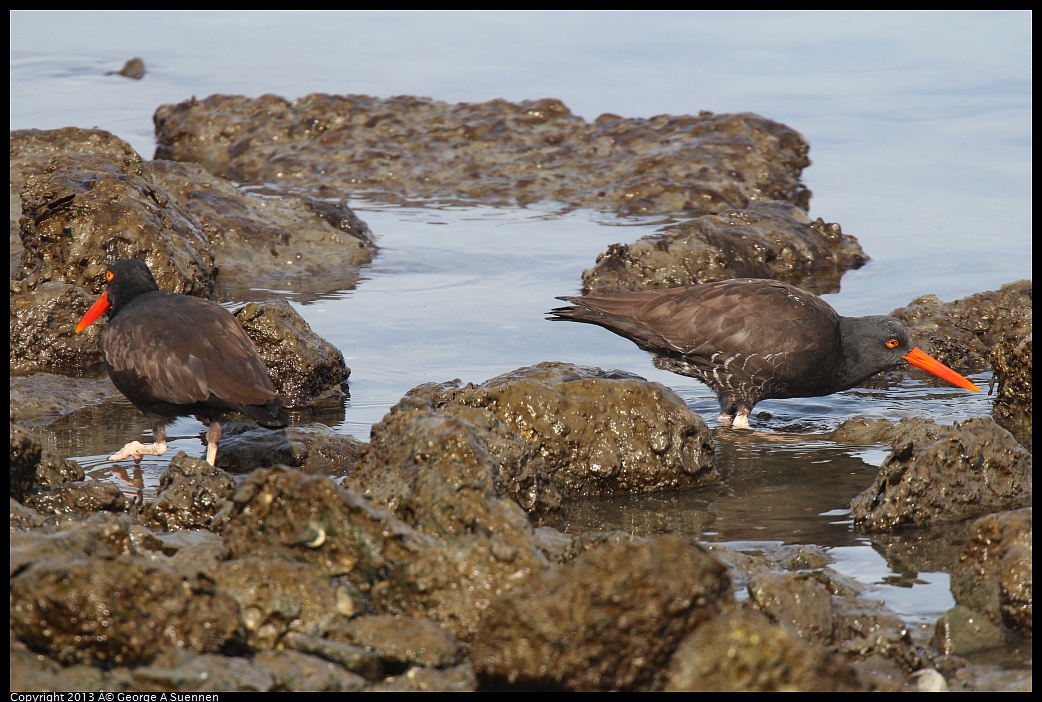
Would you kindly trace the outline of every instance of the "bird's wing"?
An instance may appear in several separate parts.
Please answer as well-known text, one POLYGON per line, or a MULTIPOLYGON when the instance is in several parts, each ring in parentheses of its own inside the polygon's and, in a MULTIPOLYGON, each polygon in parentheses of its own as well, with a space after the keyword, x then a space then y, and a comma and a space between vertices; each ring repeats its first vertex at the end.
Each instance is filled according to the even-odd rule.
POLYGON ((720 359, 739 355, 749 357, 749 363, 763 365, 763 374, 776 373, 779 368, 804 377, 823 371, 816 365, 836 352, 838 315, 819 298, 777 281, 728 280, 715 283, 669 289, 572 298, 573 303, 598 312, 602 317, 583 320, 601 325, 634 339, 642 348, 660 353, 671 349, 695 363, 717 364, 720 359))
POLYGON ((231 314, 217 304, 186 296, 159 292, 147 305, 130 305, 111 320, 103 335, 104 358, 115 375, 129 380, 140 399, 186 404, 211 401, 216 398, 235 405, 267 404, 275 395, 267 371, 254 346, 231 314))

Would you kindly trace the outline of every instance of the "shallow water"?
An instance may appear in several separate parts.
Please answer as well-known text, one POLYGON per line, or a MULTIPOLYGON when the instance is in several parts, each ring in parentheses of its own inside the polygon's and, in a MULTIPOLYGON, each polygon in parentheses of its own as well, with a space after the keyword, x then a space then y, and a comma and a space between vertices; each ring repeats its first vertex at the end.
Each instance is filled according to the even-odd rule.
MULTIPOLYGON (((341 12, 13 12, 11 16, 11 128, 101 127, 127 140, 147 159, 155 148, 151 117, 158 105, 218 93, 299 97, 312 92, 423 95, 450 102, 555 97, 589 120, 606 111, 627 116, 753 111, 797 129, 810 141, 813 164, 802 177, 813 192, 810 215, 841 224, 874 260, 842 279, 842 292, 825 298, 843 314, 883 314, 928 292, 950 301, 1031 275, 1031 14, 1027 12, 909 13, 755 12, 341 12), (149 71, 141 82, 107 74, 137 55, 149 71)), ((717 404, 708 389, 693 380, 654 369, 648 356, 624 339, 588 325, 551 324, 543 318, 558 296, 577 293, 581 274, 610 243, 635 240, 663 223, 587 211, 561 213, 551 204, 520 208, 390 206, 357 199, 350 202, 372 230, 381 251, 356 289, 315 297, 291 290, 244 290, 222 281, 228 303, 274 296, 286 297, 319 334, 341 348, 352 371, 344 409, 299 421, 322 421, 360 439, 408 389, 425 382, 479 382, 522 366, 551 360, 632 371, 671 387, 716 430, 717 404)), ((782 543, 815 544, 827 549, 839 571, 859 580, 914 625, 930 624, 952 604, 946 573, 935 563, 889 565, 883 545, 853 532, 846 511, 852 498, 870 484, 885 453, 878 447, 839 447, 822 436, 850 416, 926 416, 945 423, 990 413, 989 398, 939 384, 923 384, 895 371, 871 386, 823 398, 761 402, 751 432, 715 431, 725 489, 591 502, 569 508, 569 528, 614 526, 642 533, 681 532, 754 550, 782 543)), ((202 425, 188 418, 169 426, 171 450, 163 459, 145 459, 139 476, 112 470, 104 456, 148 429, 141 414, 124 405, 77 413, 42 430, 46 448, 79 460, 93 474, 119 482, 129 493, 148 494, 177 450, 203 456, 202 425)), ((983 389, 989 373, 970 377, 983 389)))

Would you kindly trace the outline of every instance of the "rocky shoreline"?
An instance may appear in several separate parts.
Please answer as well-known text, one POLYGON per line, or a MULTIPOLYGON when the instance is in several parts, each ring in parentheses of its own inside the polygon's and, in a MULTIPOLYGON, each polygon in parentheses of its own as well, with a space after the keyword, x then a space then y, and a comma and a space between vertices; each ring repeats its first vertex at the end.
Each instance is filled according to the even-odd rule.
POLYGON ((965 655, 1012 641, 1031 648, 1031 282, 1019 281, 948 304, 926 296, 897 311, 924 350, 959 371, 992 368, 999 382, 993 416, 944 427, 925 420, 848 422, 830 438, 838 443, 888 444, 893 451, 851 508, 857 530, 879 534, 956 526, 967 537, 952 575, 953 607, 926 638, 831 568, 822 549, 791 546, 753 556, 679 535, 561 530, 561 504, 597 497, 704 488, 721 483, 710 429, 671 389, 629 374, 548 361, 475 384, 437 383, 416 387, 391 408, 363 443, 307 420, 308 412, 347 392, 351 369, 285 302, 258 299, 236 312, 300 420, 282 432, 230 428, 216 468, 181 454, 171 461, 154 500, 134 504, 113 484, 87 479, 74 461, 42 451, 32 426, 114 397, 99 364, 97 329, 78 336, 71 329, 101 286, 105 261, 125 257, 146 259, 163 289, 221 299, 247 287, 277 284, 306 296, 355 287, 359 268, 380 254, 375 233, 337 197, 358 191, 403 202, 437 199, 501 204, 539 201, 687 218, 633 243, 609 248, 583 276, 584 291, 672 286, 739 276, 775 277, 820 293, 835 288, 842 273, 869 260, 855 238, 805 212, 811 195, 798 180, 809 148, 798 132, 755 115, 662 116, 642 121, 607 115, 587 124, 555 100, 450 105, 424 99, 318 95, 299 100, 214 96, 157 109, 158 159, 146 162, 119 138, 101 130, 11 131, 11 690, 917 690, 1031 690, 1031 671, 970 663, 965 655))

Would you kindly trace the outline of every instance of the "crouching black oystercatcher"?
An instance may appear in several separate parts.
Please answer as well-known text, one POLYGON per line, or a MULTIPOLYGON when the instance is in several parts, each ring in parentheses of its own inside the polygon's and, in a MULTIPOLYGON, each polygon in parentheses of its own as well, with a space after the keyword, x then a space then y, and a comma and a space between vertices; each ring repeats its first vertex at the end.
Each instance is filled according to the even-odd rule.
POLYGON ((207 434, 207 461, 213 466, 221 433, 218 417, 229 412, 240 412, 264 426, 274 428, 289 424, 282 398, 275 392, 262 359, 232 314, 214 302, 160 290, 147 266, 139 260, 125 259, 114 262, 106 271, 107 289, 77 324, 77 334, 107 311, 110 319, 101 336, 103 359, 109 375, 116 388, 145 415, 152 427, 154 444, 145 445, 133 440, 108 459, 116 462, 132 456, 137 463, 146 455, 162 455, 166 452, 165 425, 178 417, 193 415, 210 425, 207 434))
POLYGON ((823 396, 853 387, 876 373, 908 362, 960 387, 979 392, 979 387, 914 346, 907 328, 896 319, 888 316, 842 317, 821 298, 787 284, 769 279, 735 279, 711 283, 659 290, 558 298, 574 305, 553 309, 548 319, 596 324, 628 339, 652 354, 655 367, 701 380, 717 394, 721 407, 720 424, 748 429, 748 417, 755 404, 764 399, 823 396))

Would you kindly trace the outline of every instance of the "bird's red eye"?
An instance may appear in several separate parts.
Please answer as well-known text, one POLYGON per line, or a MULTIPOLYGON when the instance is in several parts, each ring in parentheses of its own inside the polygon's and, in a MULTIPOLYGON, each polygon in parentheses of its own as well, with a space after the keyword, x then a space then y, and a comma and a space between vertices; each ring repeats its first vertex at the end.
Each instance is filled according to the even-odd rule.
POLYGON ((105 274, 105 278, 107 282, 111 282, 114 278, 114 274, 110 270, 106 270, 105 274))
POLYGON ((886 342, 886 346, 891 349, 898 347, 900 343, 897 339, 888 339, 886 342))

